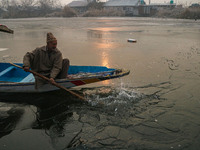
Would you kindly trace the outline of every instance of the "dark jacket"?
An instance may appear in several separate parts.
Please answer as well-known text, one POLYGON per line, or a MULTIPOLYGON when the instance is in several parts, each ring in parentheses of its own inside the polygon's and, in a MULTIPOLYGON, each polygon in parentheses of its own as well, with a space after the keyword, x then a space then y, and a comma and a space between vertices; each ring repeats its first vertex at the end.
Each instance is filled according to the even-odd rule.
POLYGON ((29 67, 34 71, 42 74, 49 77, 49 78, 53 78, 55 79, 57 75, 58 75, 62 68, 62 60, 63 60, 61 52, 56 48, 56 49, 49 53, 46 46, 42 46, 44 47, 37 48, 31 52, 27 52, 25 56, 24 57, 23 62, 23 66, 25 67, 29 67))

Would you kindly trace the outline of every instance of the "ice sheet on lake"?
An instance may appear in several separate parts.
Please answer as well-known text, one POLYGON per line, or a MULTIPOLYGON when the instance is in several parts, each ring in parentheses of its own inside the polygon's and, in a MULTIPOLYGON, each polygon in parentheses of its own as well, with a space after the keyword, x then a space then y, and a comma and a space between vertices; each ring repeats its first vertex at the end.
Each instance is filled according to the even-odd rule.
POLYGON ((0 48, 0 52, 3 51, 5 51, 9 49, 7 48, 0 48))

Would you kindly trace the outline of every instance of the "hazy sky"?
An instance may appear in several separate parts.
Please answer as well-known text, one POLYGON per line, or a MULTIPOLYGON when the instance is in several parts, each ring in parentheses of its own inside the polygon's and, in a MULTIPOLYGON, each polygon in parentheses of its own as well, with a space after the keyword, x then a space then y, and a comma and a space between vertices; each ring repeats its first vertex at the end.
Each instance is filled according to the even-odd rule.
MULTIPOLYGON (((174 2, 178 4, 189 5, 193 3, 200 3, 200 0, 174 0, 174 2)), ((166 1, 166 3, 170 1, 171 0, 151 0, 151 3, 165 3, 166 1)), ((74 0, 60 0, 63 5, 65 5, 71 2, 72 1, 74 0)), ((149 0, 143 0, 148 4, 149 4, 149 0)), ((104 1, 106 0, 101 0, 104 1)))

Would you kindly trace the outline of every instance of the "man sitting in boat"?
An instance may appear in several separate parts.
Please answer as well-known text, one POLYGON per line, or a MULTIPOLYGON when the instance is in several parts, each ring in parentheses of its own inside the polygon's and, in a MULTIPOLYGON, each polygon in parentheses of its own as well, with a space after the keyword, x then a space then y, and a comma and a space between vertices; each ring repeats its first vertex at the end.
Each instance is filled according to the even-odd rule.
MULTIPOLYGON (((64 59, 62 58, 62 54, 57 48, 57 40, 52 33, 47 33, 47 44, 48 45, 37 48, 31 52, 27 52, 24 57, 23 62, 23 67, 25 71, 29 71, 27 70, 31 69, 36 72, 41 74, 42 75, 47 77, 50 78, 50 79, 52 83, 55 82, 55 79, 60 79, 67 78, 69 66, 69 59, 64 59)), ((40 87, 46 83, 46 81, 45 81, 39 77, 35 76, 35 87, 36 89, 40 87)))

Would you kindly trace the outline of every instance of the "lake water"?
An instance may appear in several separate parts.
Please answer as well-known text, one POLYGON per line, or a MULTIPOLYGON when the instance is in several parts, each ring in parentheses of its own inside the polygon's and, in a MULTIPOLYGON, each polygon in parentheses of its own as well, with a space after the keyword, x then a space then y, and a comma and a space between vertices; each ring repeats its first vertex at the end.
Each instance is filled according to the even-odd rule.
POLYGON ((89 100, 88 104, 80 102, 77 98, 67 93, 60 91, 34 95, 35 94, 10 95, 0 94, 0 149, 3 150, 33 150, 94 149, 165 150, 197 150, 200 146, 200 28, 200 21, 187 20, 144 18, 37 18, 33 19, 10 19, 8 20, 0 19, 0 24, 4 24, 14 30, 14 35, 0 32, 0 62, 21 62, 25 53, 45 44, 47 32, 52 32, 58 40, 58 47, 65 57, 69 58, 72 65, 101 65, 109 67, 129 69, 131 74, 122 78, 102 82, 76 88, 72 90, 83 95, 89 100), (126 41, 131 38, 138 41, 135 43, 130 43, 126 41))

